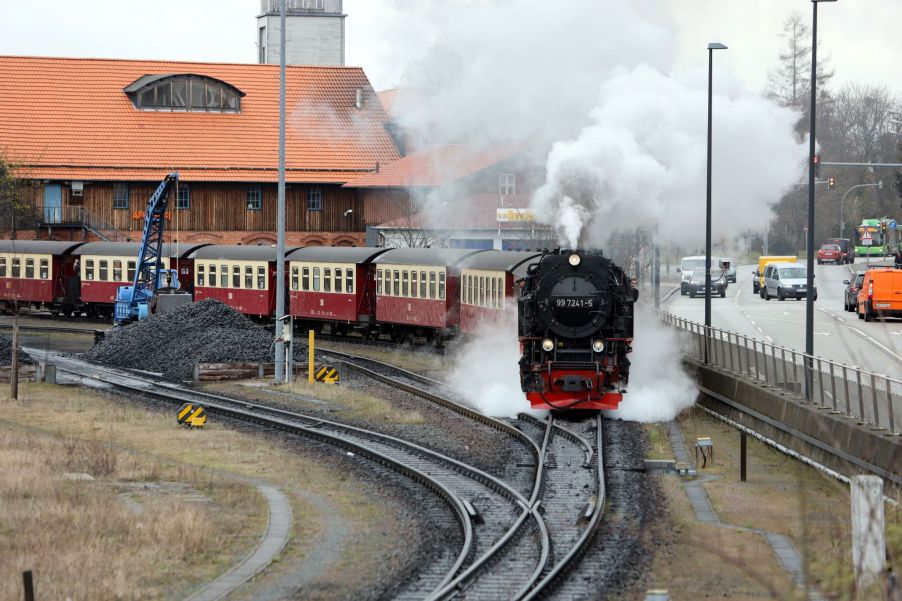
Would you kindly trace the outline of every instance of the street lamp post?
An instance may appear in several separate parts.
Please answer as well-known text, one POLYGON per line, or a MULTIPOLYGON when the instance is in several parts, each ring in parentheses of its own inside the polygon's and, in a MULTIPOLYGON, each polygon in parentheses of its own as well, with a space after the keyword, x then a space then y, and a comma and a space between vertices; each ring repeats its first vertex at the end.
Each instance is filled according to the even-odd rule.
POLYGON ((878 189, 882 189, 882 180, 875 184, 862 184, 856 185, 848 189, 843 195, 841 199, 840 222, 840 232, 839 237, 843 239, 844 227, 844 202, 846 197, 851 191, 859 188, 868 187, 872 187, 876 186, 878 189))
POLYGON ((833 2, 837 0, 811 0, 813 8, 811 61, 810 98, 809 176, 808 214, 806 247, 807 261, 806 304, 806 319, 805 352, 807 356, 806 363, 806 376, 805 397, 807 401, 811 401, 812 384, 814 319, 814 302, 813 298, 814 282, 814 245, 815 177, 816 109, 817 71, 817 18, 818 2, 833 2))
MULTIPOLYGON (((706 340, 710 338, 711 316, 711 264, 712 242, 712 117, 713 83, 713 50, 726 49, 728 47, 720 43, 713 42, 708 44, 709 57, 708 74, 707 154, 706 220, 706 256, 705 279, 705 308, 704 312, 706 333, 706 340)), ((708 362, 707 342, 705 348, 705 363, 708 362)))

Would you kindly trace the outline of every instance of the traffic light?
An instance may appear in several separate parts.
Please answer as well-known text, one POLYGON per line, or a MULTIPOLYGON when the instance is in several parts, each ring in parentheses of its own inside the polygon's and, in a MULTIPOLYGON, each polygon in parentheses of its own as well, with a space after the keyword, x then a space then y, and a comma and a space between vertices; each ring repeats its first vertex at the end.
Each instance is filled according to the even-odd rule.
POLYGON ((884 234, 886 233, 888 228, 888 224, 886 220, 882 220, 884 221, 881 221, 881 230, 884 234))
POLYGON ((836 180, 834 176, 830 176, 829 178, 828 176, 828 189, 834 189, 836 184, 836 180))
POLYGON ((815 178, 819 178, 820 168, 821 158, 820 154, 815 154, 813 158, 813 162, 815 178))

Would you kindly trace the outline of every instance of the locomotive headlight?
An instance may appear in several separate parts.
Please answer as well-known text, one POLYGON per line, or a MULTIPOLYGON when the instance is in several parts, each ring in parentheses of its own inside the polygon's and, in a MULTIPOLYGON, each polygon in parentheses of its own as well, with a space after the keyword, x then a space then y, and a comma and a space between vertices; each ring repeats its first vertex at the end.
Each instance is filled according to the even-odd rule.
POLYGON ((549 339, 544 339, 542 343, 542 347, 544 351, 548 352, 552 351, 554 347, 554 343, 553 340, 549 339))
POLYGON ((592 344, 592 348, 595 353, 601 353, 604 349, 604 341, 602 340, 595 340, 592 344))
POLYGON ((579 265, 581 261, 581 257, 576 253, 572 253, 568 258, 568 261, 571 266, 575 267, 579 265))

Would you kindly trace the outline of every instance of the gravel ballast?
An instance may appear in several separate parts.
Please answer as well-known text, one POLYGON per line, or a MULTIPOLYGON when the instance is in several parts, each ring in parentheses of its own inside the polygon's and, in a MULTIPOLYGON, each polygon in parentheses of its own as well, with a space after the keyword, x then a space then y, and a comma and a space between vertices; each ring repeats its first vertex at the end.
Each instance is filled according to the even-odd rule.
MULTIPOLYGON (((10 366, 12 362, 12 342, 11 337, 5 336, 0 336, 0 365, 10 366)), ((18 357, 20 365, 29 365, 33 363, 32 359, 25 353, 21 349, 21 342, 18 357)))
MULTIPOLYGON (((145 321, 133 323, 113 330, 112 334, 84 355, 85 359, 116 367, 124 367, 161 373, 168 378, 182 380, 192 378, 194 362, 222 363, 229 362, 271 362, 275 359, 272 333, 218 300, 206 299, 199 302, 186 305, 169 312, 152 316, 145 321)), ((295 355, 307 352, 296 343, 295 355)))

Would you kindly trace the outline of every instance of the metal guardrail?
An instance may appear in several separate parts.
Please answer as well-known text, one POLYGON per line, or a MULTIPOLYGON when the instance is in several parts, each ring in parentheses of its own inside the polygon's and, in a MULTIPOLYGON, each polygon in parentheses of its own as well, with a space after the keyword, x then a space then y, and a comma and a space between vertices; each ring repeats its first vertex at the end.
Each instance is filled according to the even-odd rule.
MULTIPOLYGON (((342 0, 286 0, 286 14, 311 13, 315 13, 338 14, 342 13, 342 0)), ((281 0, 261 0, 261 14, 279 14, 281 0)))
POLYGON ((106 241, 114 242, 124 240, 125 236, 114 226, 84 207, 72 206, 59 207, 55 206, 40 206, 35 208, 40 226, 74 226, 87 228, 106 241))
POLYGON ((744 335, 699 324, 662 311, 661 317, 664 322, 677 330, 682 352, 687 356, 768 387, 788 393, 802 404, 809 404, 838 415, 843 415, 888 435, 900 435, 899 426, 902 421, 902 381, 886 376, 758 340, 744 335))

